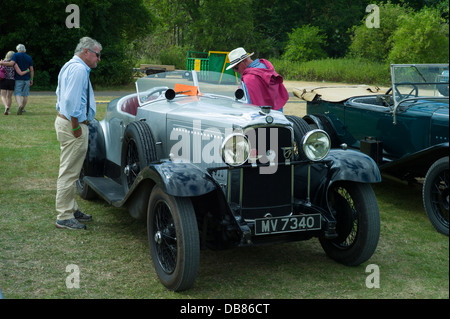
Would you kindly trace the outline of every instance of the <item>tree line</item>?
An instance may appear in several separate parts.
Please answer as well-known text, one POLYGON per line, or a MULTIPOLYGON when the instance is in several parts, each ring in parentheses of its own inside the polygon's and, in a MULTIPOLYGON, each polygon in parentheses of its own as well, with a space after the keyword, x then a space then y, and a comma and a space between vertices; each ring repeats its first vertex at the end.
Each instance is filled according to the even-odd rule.
POLYGON ((0 0, 0 57, 4 58, 7 51, 14 50, 19 42, 27 47, 27 53, 32 56, 36 71, 35 80, 36 86, 44 87, 55 86, 60 68, 73 56, 75 48, 80 38, 84 36, 90 36, 100 42, 103 46, 102 59, 96 71, 91 74, 92 83, 117 84, 123 84, 129 82, 131 77, 130 70, 134 62, 129 50, 130 43, 151 33, 156 19, 141 0, 0 0), (68 28, 66 21, 72 12, 66 12, 66 7, 72 4, 78 5, 79 11, 79 28, 74 27, 68 28))
MULTIPOLYGON (((86 35, 93 37, 103 45, 102 60, 97 71, 92 73, 92 82, 108 85, 124 84, 130 81, 132 67, 139 61, 149 60, 171 62, 179 67, 185 66, 186 52, 190 50, 199 51, 229 51, 239 46, 266 58, 274 57, 300 61, 325 58, 339 58, 351 55, 371 60, 383 61, 395 58, 400 62, 409 62, 403 53, 418 43, 425 48, 434 42, 439 43, 438 48, 441 53, 433 58, 448 60, 448 1, 438 0, 393 0, 389 2, 376 2, 372 0, 337 0, 331 1, 305 0, 112 0, 2 0, 0 15, 0 57, 15 48, 18 43, 23 43, 34 60, 37 71, 36 82, 46 85, 55 85, 59 69, 72 55, 79 38, 86 35), (365 21, 369 13, 365 10, 370 3, 379 6, 380 28, 368 28, 365 21), (65 24, 69 14, 66 9, 69 4, 76 4, 79 9, 79 27, 70 28, 65 24)), ((421 49, 415 55, 421 57, 429 56, 429 50, 421 49)))

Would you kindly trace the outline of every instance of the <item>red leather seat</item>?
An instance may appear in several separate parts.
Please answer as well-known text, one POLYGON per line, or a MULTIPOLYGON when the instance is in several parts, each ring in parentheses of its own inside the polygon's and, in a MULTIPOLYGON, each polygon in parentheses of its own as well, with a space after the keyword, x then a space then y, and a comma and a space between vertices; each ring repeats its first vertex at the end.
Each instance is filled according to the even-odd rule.
POLYGON ((128 113, 134 116, 136 116, 139 105, 138 101, 137 96, 132 96, 134 97, 129 98, 123 103, 122 108, 123 111, 128 113))

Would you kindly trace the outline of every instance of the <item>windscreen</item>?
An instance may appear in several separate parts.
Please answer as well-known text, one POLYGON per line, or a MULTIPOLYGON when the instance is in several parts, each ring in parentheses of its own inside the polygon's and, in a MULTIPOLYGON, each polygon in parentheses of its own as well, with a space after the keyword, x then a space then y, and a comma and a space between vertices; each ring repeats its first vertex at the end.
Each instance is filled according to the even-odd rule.
POLYGON ((234 98, 236 90, 239 88, 240 81, 239 76, 209 71, 188 71, 176 70, 178 71, 167 72, 154 74, 138 79, 136 85, 140 106, 156 99, 165 98, 164 94, 169 89, 174 90, 177 97, 189 96, 194 94, 199 95, 219 95, 234 98), (198 88, 195 91, 194 87, 198 88))
POLYGON ((424 64, 422 65, 391 65, 391 72, 394 98, 397 103, 407 99, 437 97, 449 97, 449 64, 424 64))

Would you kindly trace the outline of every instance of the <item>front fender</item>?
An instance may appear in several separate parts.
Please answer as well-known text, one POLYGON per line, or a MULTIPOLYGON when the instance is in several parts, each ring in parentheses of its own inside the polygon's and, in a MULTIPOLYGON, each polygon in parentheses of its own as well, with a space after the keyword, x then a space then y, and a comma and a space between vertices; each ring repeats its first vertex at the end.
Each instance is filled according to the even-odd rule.
POLYGON ((330 182, 340 181, 344 180, 349 181, 365 183, 376 183, 382 180, 380 171, 377 165, 373 159, 367 155, 358 151, 333 149, 325 159, 331 161, 330 172, 330 182))
MULTIPOLYGON (((326 195, 330 186, 335 182, 344 181, 367 183, 374 183, 381 182, 381 174, 375 162, 368 156, 360 152, 349 150, 332 149, 324 160, 316 163, 311 163, 310 174, 311 174, 309 182, 310 186, 310 200, 314 203, 322 207, 326 207, 326 195)), ((308 181, 308 165, 299 165, 295 167, 294 178, 294 194, 296 198, 301 199, 306 198, 308 181)))
POLYGON ((106 152, 105 141, 103 130, 99 121, 95 119, 88 125, 89 131, 89 138, 88 149, 85 160, 83 165, 84 171, 84 175, 89 176, 99 177, 104 176, 104 168, 106 156, 106 152))
POLYGON ((208 172, 191 163, 171 162, 164 162, 156 164, 150 164, 148 167, 144 168, 140 174, 141 178, 145 179, 148 178, 152 180, 168 194, 173 196, 186 197, 200 196, 211 192, 217 189, 217 185, 211 176, 208 172))

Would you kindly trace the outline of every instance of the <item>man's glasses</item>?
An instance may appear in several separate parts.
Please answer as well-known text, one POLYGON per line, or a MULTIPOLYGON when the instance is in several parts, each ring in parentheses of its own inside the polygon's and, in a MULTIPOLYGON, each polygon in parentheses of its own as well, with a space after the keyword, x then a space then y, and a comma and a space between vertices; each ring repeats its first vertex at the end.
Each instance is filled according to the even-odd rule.
POLYGON ((236 71, 240 68, 239 67, 240 63, 239 63, 232 68, 236 71))
POLYGON ((90 49, 87 50, 89 51, 96 54, 97 58, 100 58, 101 56, 101 54, 100 53, 90 49))

